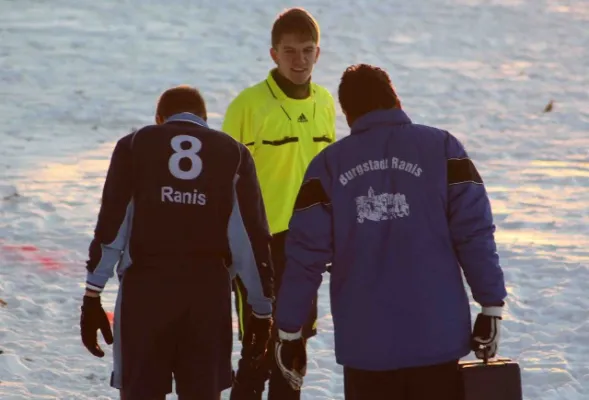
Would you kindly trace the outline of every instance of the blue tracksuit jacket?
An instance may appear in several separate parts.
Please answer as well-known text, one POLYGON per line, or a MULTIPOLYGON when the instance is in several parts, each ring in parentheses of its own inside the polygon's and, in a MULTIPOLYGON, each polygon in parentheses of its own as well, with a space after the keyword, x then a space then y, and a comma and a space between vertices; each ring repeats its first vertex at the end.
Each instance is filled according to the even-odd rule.
POLYGON ((334 326, 336 360, 339 364, 363 370, 388 370, 442 363, 463 357, 470 352, 471 320, 468 297, 462 277, 462 269, 475 300, 482 305, 500 305, 507 294, 494 238, 494 226, 488 197, 480 175, 460 142, 446 131, 413 123, 401 109, 371 111, 354 122, 350 135, 325 149, 310 164, 298 196, 286 243, 287 264, 278 297, 276 321, 279 329, 296 332, 303 324, 328 263, 332 262, 330 286, 331 308, 334 326))

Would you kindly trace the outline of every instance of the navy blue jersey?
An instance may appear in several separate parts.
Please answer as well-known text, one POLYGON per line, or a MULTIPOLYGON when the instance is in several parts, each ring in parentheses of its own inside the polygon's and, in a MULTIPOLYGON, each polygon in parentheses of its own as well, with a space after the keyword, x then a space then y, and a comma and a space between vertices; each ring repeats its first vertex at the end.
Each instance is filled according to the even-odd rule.
POLYGON ((266 314, 271 312, 271 299, 273 295, 273 274, 269 249, 270 235, 253 159, 247 148, 226 134, 208 128, 205 121, 192 114, 182 113, 171 117, 164 124, 147 126, 120 139, 113 152, 102 195, 102 202, 93 240, 89 250, 87 288, 101 292, 117 265, 117 273, 121 278, 127 268, 160 268, 163 272, 177 270, 193 270, 196 277, 204 264, 222 262, 240 275, 249 292, 248 301, 257 313, 266 314))

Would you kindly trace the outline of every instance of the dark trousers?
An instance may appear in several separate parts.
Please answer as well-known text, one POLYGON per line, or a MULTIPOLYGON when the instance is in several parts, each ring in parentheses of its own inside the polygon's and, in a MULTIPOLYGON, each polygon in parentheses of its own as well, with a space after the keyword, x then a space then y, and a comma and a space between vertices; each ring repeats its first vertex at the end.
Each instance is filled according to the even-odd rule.
MULTIPOLYGON (((274 358, 274 348, 277 337, 277 329, 274 327, 272 338, 269 343, 267 360, 269 371, 269 379, 268 400, 296 400, 300 399, 300 391, 294 391, 289 385, 278 368, 274 358)), ((286 262, 285 251, 285 243, 287 231, 274 234, 271 241, 271 249, 272 259, 275 275, 275 295, 279 293, 280 285, 286 262)), ((252 311, 247 301, 247 292, 239 277, 236 277, 234 283, 235 299, 239 325, 239 338, 241 340, 245 331, 247 323, 252 311)), ((308 319, 303 328, 303 337, 308 338, 316 335, 317 307, 317 297, 315 297, 314 304, 308 319)))
POLYGON ((381 400, 461 400, 461 387, 457 361, 447 363, 429 366, 386 371, 367 371, 344 367, 344 388, 346 400, 364 400, 368 399, 381 400))

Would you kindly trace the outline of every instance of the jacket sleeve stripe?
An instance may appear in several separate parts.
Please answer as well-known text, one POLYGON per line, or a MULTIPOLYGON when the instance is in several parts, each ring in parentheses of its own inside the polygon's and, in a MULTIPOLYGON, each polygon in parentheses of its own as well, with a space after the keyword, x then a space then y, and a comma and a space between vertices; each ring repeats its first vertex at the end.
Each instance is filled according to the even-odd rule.
POLYGON ((133 201, 128 204, 126 213, 117 232, 115 239, 110 243, 105 244, 100 242, 95 238, 91 244, 90 252, 96 254, 89 262, 86 282, 87 288, 96 291, 102 291, 108 281, 114 274, 114 268, 121 259, 123 251, 126 251, 127 245, 130 238, 129 233, 133 211, 133 201))
MULTIPOLYGON (((234 187, 234 199, 233 206, 229 221, 228 228, 229 247, 231 251, 232 265, 235 272, 239 275, 247 290, 248 294, 247 302, 252 306, 253 311, 259 314, 270 314, 272 310, 271 300, 265 296, 262 279, 263 279, 259 271, 252 245, 242 217, 237 189, 234 187)), ((240 178, 237 174, 234 186, 236 186, 240 178)))
POLYGON ((465 183, 483 184, 482 179, 474 164, 470 158, 451 158, 447 160, 448 178, 448 185, 455 185, 465 183))
POLYGON ((303 183, 295 201, 294 211, 301 211, 320 204, 326 205, 330 205, 331 201, 324 189, 319 178, 311 178, 303 183))

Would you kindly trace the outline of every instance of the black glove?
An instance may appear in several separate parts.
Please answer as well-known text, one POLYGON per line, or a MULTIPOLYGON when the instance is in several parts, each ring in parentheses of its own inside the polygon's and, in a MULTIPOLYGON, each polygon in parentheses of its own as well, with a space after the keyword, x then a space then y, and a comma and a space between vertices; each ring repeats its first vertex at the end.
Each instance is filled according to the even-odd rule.
POLYGON ((97 331, 100 330, 106 343, 110 345, 113 343, 113 336, 110 323, 104 310, 102 307, 100 297, 96 297, 84 296, 81 311, 80 325, 82 341, 84 345, 90 353, 97 357, 103 357, 105 354, 97 342, 97 331))
POLYGON ((298 391, 302 389, 303 379, 306 374, 307 359, 306 348, 306 342, 302 335, 301 331, 294 333, 290 333, 278 330, 279 340, 275 346, 275 357, 279 368, 285 378, 293 389, 298 391))
POLYGON ((502 317, 502 307, 498 306, 492 307, 483 307, 482 312, 477 315, 472 335, 471 346, 472 350, 475 352, 475 356, 479 359, 487 360, 496 356, 498 349, 502 317))
POLYGON ((242 343, 242 359, 245 359, 249 361, 252 367, 257 368, 261 365, 267 352, 267 347, 271 332, 273 322, 271 315, 265 316, 260 316, 254 313, 252 313, 246 326, 242 343))
POLYGON ((230 400, 260 400, 265 386, 265 382, 268 378, 269 374, 269 369, 265 359, 273 321, 270 315, 266 317, 257 315, 253 312, 245 328, 244 336, 242 342, 241 358, 238 364, 238 370, 234 379, 230 400))

